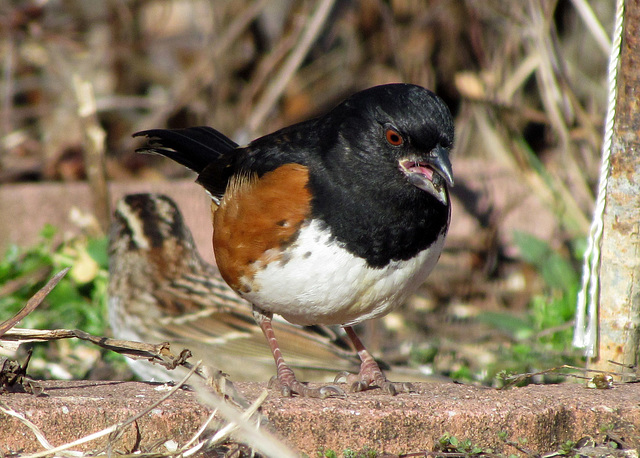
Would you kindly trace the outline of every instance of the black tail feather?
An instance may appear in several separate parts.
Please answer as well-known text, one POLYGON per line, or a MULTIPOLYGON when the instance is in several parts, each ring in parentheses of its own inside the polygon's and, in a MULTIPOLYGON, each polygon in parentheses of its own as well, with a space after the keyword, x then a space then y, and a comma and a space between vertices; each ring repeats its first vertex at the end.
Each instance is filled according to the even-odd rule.
POLYGON ((147 145, 136 150, 138 152, 154 153, 165 156, 199 173, 203 171, 205 167, 239 146, 230 139, 214 129, 205 126, 180 129, 155 129, 138 132, 133 135, 134 137, 143 136, 149 137, 147 145))

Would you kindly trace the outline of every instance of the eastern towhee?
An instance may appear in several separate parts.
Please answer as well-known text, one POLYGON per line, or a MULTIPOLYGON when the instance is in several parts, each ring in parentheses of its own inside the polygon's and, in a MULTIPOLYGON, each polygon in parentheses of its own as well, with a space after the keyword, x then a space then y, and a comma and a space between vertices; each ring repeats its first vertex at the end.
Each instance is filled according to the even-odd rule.
POLYGON ((360 373, 346 377, 352 391, 361 391, 374 384, 393 395, 398 390, 384 375, 355 333, 351 325, 386 314, 402 303, 426 278, 440 257, 450 220, 449 186, 454 185, 449 155, 454 139, 453 117, 442 100, 429 90, 408 83, 376 86, 353 95, 323 116, 287 127, 241 146, 208 126, 174 130, 154 129, 134 134, 149 137, 149 144, 139 150, 164 155, 199 173, 197 180, 213 199, 213 250, 223 279, 244 298, 253 304, 253 315, 267 339, 276 362, 278 379, 283 394, 322 397, 345 394, 335 384, 313 389, 298 381, 284 361, 271 324, 273 312, 296 324, 342 324, 361 360, 360 373))

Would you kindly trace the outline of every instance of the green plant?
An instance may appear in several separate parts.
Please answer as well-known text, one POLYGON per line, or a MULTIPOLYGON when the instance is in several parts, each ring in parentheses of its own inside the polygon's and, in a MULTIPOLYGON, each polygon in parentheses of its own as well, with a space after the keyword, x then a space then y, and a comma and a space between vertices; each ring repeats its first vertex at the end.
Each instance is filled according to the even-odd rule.
MULTIPOLYGON (((108 262, 106 237, 94 237, 80 236, 55 244, 57 229, 47 224, 40 233, 40 240, 30 247, 9 246, 0 262, 0 321, 7 319, 19 311, 33 294, 54 274, 67 267, 72 267, 69 272, 48 295, 40 306, 17 326, 35 329, 78 329, 97 335, 105 335, 108 327, 106 318, 107 314, 108 262)), ((30 373, 40 376, 70 378, 83 377, 102 354, 97 348, 77 341, 58 341, 50 345, 37 345, 30 368, 30 373)))
POLYGON ((599 431, 602 433, 606 433, 615 430, 615 424, 613 423, 604 423, 599 426, 599 431))
MULTIPOLYGON (((544 330, 564 325, 573 319, 577 294, 579 287, 579 276, 576 269, 568 257, 551 248, 548 243, 533 236, 522 232, 514 232, 514 239, 523 259, 534 267, 545 283, 545 290, 543 294, 532 298, 528 315, 524 318, 502 317, 498 314, 485 314, 485 319, 500 328, 512 332, 515 338, 521 340, 529 338, 544 330)), ((541 338, 541 342, 565 345, 570 338, 570 329, 565 332, 557 332, 541 338)), ((580 255, 574 251, 573 258, 578 259, 580 255)))
MULTIPOLYGON (((547 290, 544 296, 534 297, 531 307, 531 315, 534 330, 539 331, 564 324, 573 319, 577 294, 579 287, 579 275, 571 260, 551 248, 547 243, 528 234, 516 231, 514 238, 524 260, 534 266, 546 284, 547 290)), ((557 338, 553 343, 565 344, 570 333, 553 335, 557 338)), ((575 260, 581 258, 581 253, 577 253, 575 245, 572 254, 575 260)))
MULTIPOLYGON (((343 449, 342 458, 376 458, 378 455, 376 451, 372 449, 366 448, 359 451, 354 450, 350 448, 343 449)), ((338 458, 339 455, 332 449, 322 449, 318 451, 318 458, 338 458)))
POLYGON ((575 451, 576 444, 577 443, 571 440, 568 440, 562 444, 561 445, 560 449, 559 454, 566 456, 571 456, 575 454, 576 450, 575 451))
POLYGON ((460 440, 448 433, 446 433, 438 439, 438 442, 435 447, 439 451, 450 453, 462 453, 470 456, 483 454, 484 453, 491 453, 474 444, 468 439, 460 440))
POLYGON ((108 260, 106 250, 107 238, 92 238, 78 237, 54 247, 54 240, 57 230, 51 226, 46 226, 41 232, 39 242, 32 247, 22 248, 15 245, 10 245, 0 263, 0 286, 10 294, 3 294, 0 298, 0 309, 6 317, 18 311, 24 304, 46 281, 50 276, 66 267, 72 267, 69 273, 51 292, 37 311, 26 317, 21 326, 36 328, 79 328, 91 333, 101 333, 105 331, 106 293, 108 282, 108 260))
MULTIPOLYGON (((494 349, 495 362, 482 369, 482 373, 475 373, 466 366, 460 368, 451 376, 464 380, 472 380, 501 385, 512 373, 525 373, 548 369, 566 364, 573 365, 579 364, 582 357, 577 351, 571 353, 572 326, 579 283, 579 277, 576 265, 582 254, 580 244, 574 244, 567 254, 555 250, 546 242, 524 232, 515 232, 514 240, 519 249, 522 259, 534 268, 544 283, 543 292, 531 298, 527 312, 518 316, 511 312, 484 312, 477 316, 479 320, 511 337, 509 341, 494 349)), ((544 382, 554 382, 559 380, 560 374, 544 374, 544 382)), ((528 383, 526 378, 522 383, 528 383)))

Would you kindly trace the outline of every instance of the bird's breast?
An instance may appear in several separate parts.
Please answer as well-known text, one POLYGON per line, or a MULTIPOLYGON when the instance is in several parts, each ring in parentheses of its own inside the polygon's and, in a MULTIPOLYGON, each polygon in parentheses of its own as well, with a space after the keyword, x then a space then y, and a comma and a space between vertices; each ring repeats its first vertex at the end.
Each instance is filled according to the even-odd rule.
POLYGON ((351 324, 386 314, 406 300, 426 278, 436 264, 444 244, 444 233, 430 246, 409 260, 393 261, 381 268, 368 266, 366 260, 350 253, 332 236, 328 227, 319 221, 310 221, 300 228, 296 240, 284 250, 274 250, 268 260, 253 266, 254 276, 245 279, 249 287, 240 294, 261 309, 281 315, 290 322, 303 325, 320 324, 351 324))

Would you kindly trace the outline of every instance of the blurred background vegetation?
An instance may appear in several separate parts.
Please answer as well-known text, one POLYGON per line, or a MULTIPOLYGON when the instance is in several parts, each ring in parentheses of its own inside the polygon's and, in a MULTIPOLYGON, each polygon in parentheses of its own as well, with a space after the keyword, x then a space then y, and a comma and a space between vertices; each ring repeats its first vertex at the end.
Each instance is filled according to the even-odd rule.
MULTIPOLYGON (((136 154, 132 133, 146 128, 212 125, 241 143, 326 110, 354 91, 386 82, 410 82, 433 89, 448 103, 456 120, 456 145, 452 160, 456 175, 454 225, 441 263, 423 289, 404 309, 366 327, 369 346, 391 362, 415 365, 433 373, 488 384, 499 384, 500 374, 546 369, 564 363, 580 364, 580 355, 571 348, 571 327, 581 259, 597 178, 606 93, 606 70, 614 5, 610 0, 457 0, 323 0, 319 1, 255 0, 156 0, 10 1, 0 2, 0 184, 85 181, 89 169, 103 166, 109 181, 177 178, 189 176, 182 168, 160 158, 136 154), (92 89, 96 112, 94 125, 78 114, 85 87, 92 89), (94 127, 104 139, 96 154, 91 140, 94 127)), ((85 223, 73 234, 64 234, 61 245, 50 226, 28 246, 18 247, 9 240, 0 265, 0 321, 9 317, 52 273, 68 265, 76 266, 43 305, 21 326, 76 328, 107 335, 104 292, 108 281, 105 232, 85 223)), ((97 350, 63 342, 48 346, 32 367, 46 377, 119 377, 127 375, 97 350)))

